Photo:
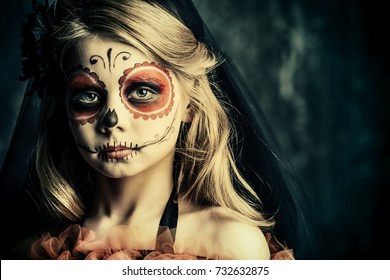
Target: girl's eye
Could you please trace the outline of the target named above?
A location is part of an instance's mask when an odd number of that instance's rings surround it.
[[[147,103],[152,102],[152,103],[158,99],[158,92],[153,89],[146,87],[138,87],[133,89],[129,88],[128,91],[127,98],[129,102],[136,103]]]
[[[79,102],[87,104],[95,104],[100,102],[100,96],[94,92],[87,91],[89,92],[84,92],[80,94],[76,97]]]
[[[147,89],[141,88],[139,90],[138,88],[135,92],[137,97],[138,96],[140,98],[144,98],[148,95],[149,91]]]
[[[74,93],[72,97],[71,96],[71,101],[75,109],[78,110],[91,109],[91,110],[95,108],[100,107],[103,101],[101,95],[94,91],[82,91],[78,93]]]

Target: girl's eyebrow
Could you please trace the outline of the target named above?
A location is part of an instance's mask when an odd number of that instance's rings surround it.
[[[99,86],[93,83],[78,82],[78,81],[76,82],[72,82],[68,83],[67,88],[69,90],[85,90],[90,89],[97,90],[101,90],[103,89]]]
[[[100,90],[105,89],[105,84],[101,81],[99,79],[95,73],[91,73],[86,75],[82,73],[78,74],[74,73],[75,74],[71,74],[67,87],[71,89],[74,88],[89,88],[98,89]],[[96,75],[91,75],[91,74],[95,74]]]
[[[93,72],[87,67],[83,67],[80,63],[76,66],[72,67],[70,71],[68,73],[67,78],[69,82],[68,84],[76,83],[79,84],[86,84],[88,85],[95,84],[99,87],[103,89],[107,88],[103,81],[101,81],[99,77],[96,73],[97,72]]]
[[[127,86],[127,88],[135,88],[145,86],[150,88],[156,91],[159,91],[163,89],[164,87],[164,86],[161,82],[157,82],[146,80],[140,80],[136,79],[132,80],[130,78],[130,81]]]

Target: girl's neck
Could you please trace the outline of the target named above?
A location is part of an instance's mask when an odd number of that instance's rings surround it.
[[[83,225],[103,234],[110,228],[117,225],[128,225],[137,227],[150,224],[154,227],[158,226],[159,221],[164,211],[165,207],[173,188],[173,182],[172,166],[160,166],[149,172],[144,172],[132,177],[118,178],[110,178],[98,173],[96,176],[96,195]]]

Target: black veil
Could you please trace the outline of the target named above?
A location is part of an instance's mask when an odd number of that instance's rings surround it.
[[[206,44],[208,48],[219,55],[223,61],[217,68],[211,79],[221,88],[222,96],[217,96],[221,101],[230,103],[235,110],[230,111],[230,116],[237,129],[239,142],[237,151],[238,163],[241,172],[254,188],[263,202],[265,212],[274,216],[276,221],[275,234],[279,240],[286,243],[288,247],[293,249],[296,259],[312,259],[317,256],[312,216],[310,218],[310,199],[306,194],[304,186],[296,175],[286,155],[282,153],[267,121],[257,103],[255,97],[247,87],[237,68],[227,54],[221,50],[204,23],[191,0],[174,1],[170,0],[147,0],[145,1],[157,3],[173,14],[192,30],[196,39]],[[37,180],[34,168],[34,148],[37,137],[37,128],[39,120],[40,100],[35,93],[39,77],[31,76],[28,85],[14,132],[0,175],[1,196],[3,209],[2,214],[2,219],[7,228],[6,237],[9,241],[4,249],[2,259],[15,258],[12,252],[15,250],[13,243],[24,239],[32,233],[39,232],[46,221],[42,221],[41,209],[35,201],[39,200],[38,193],[34,188],[33,182]]]
[[[289,247],[293,249],[297,259],[311,259],[317,256],[312,216],[310,218],[310,200],[302,182],[298,178],[287,156],[283,154],[266,119],[256,101],[255,97],[248,88],[235,65],[227,54],[221,50],[196,9],[192,1],[179,1],[175,2],[167,0],[155,0],[176,15],[191,29],[198,40],[205,43],[211,50],[222,57],[223,63],[217,68],[214,79],[222,90],[225,95],[218,98],[228,101],[235,108],[237,113],[231,112],[230,116],[236,126],[240,143],[238,151],[240,170],[249,181],[264,203],[264,209],[266,213],[276,213],[275,217],[276,221],[275,233],[277,237],[286,242]]]

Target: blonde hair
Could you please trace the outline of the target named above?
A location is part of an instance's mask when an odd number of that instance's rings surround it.
[[[190,29],[174,16],[156,4],[140,0],[104,0],[92,1],[83,9],[78,1],[63,0],[62,6],[72,11],[60,21],[54,35],[58,42],[57,47],[61,59],[64,59],[74,43],[81,39],[99,36],[132,45],[148,55],[155,58],[159,64],[175,73],[189,98],[192,118],[191,123],[183,125],[177,144],[176,151],[179,159],[176,164],[178,193],[179,197],[188,199],[199,205],[220,206],[231,210],[247,222],[264,228],[272,225],[273,221],[265,218],[258,208],[261,203],[256,194],[237,169],[230,145],[231,139],[236,134],[227,114],[228,105],[217,99],[218,87],[209,81],[209,77],[220,62],[216,56],[203,43],[196,40]],[[80,219],[85,214],[80,192],[72,187],[79,180],[76,175],[71,175],[75,168],[69,168],[69,162],[62,162],[63,166],[58,166],[50,153],[53,140],[47,132],[56,114],[60,119],[61,97],[48,93],[44,105],[47,111],[43,116],[42,129],[39,137],[37,153],[37,169],[49,206],[61,215],[72,220]],[[70,147],[67,155],[77,156],[74,148]],[[246,195],[239,194],[236,188],[245,190]],[[93,3],[93,10],[88,8]]]

